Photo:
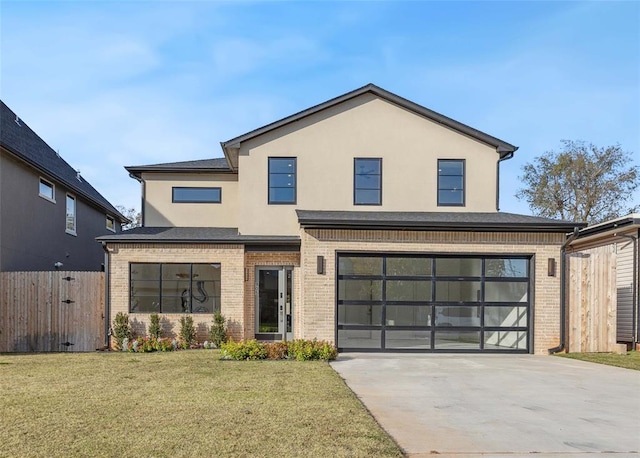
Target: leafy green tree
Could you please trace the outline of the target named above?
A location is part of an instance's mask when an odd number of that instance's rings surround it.
[[[516,197],[527,202],[534,215],[594,224],[637,211],[638,205],[631,206],[632,194],[640,184],[640,168],[634,164],[631,153],[623,151],[620,145],[601,147],[581,141],[563,140],[561,151],[549,151],[523,166],[523,175],[519,177],[524,186],[518,190]]]

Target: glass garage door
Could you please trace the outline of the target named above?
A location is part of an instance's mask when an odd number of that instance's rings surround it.
[[[441,255],[366,254],[338,254],[337,293],[337,345],[341,351],[414,351],[437,352],[529,352],[529,334],[531,318],[530,293],[530,258],[519,256],[448,256]]]

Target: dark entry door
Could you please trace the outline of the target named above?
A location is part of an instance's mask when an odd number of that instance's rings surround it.
[[[258,267],[256,274],[256,338],[260,340],[292,340],[292,333],[293,300],[292,289],[292,267]]]

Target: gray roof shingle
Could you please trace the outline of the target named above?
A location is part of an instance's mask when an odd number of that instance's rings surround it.
[[[227,163],[227,159],[223,158],[218,158],[186,161],[167,163],[154,164],[137,166],[128,166],[124,168],[134,175],[139,176],[144,172],[178,172],[182,171],[197,172],[215,172],[219,173],[232,172]]]
[[[301,239],[297,236],[276,236],[254,235],[243,235],[239,233],[237,228],[191,227],[139,227],[116,234],[97,237],[98,241],[108,242],[129,243],[143,242],[148,243],[164,243],[168,242],[185,243],[217,243],[288,244],[299,244]]]
[[[62,158],[1,100],[0,103],[0,143],[4,148],[23,161],[76,193],[111,215],[115,216],[123,222],[128,220],[116,210],[112,204],[108,201],[82,177],[78,180],[76,171]]]
[[[362,228],[391,228],[441,230],[511,231],[536,231],[559,232],[571,232],[574,227],[584,227],[585,223],[577,223],[525,215],[499,212],[491,213],[451,212],[389,212],[357,211],[318,211],[296,210],[299,222],[303,227]]]

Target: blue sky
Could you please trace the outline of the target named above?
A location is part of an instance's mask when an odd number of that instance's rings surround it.
[[[7,1],[0,3],[0,97],[111,202],[139,208],[140,188],[122,166],[217,157],[223,155],[218,143],[371,82],[397,94],[520,147],[515,157],[501,166],[501,211],[530,214],[527,204],[515,198],[522,166],[546,151],[559,148],[561,139],[582,139],[603,146],[619,143],[640,162],[640,2],[435,2],[295,2]]]

